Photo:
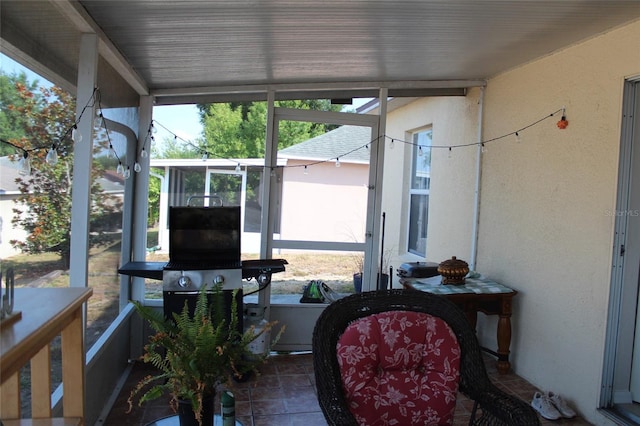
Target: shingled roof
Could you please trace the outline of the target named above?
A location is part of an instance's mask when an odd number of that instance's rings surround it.
[[[281,150],[277,153],[279,158],[321,161],[333,159],[339,157],[341,162],[365,163],[369,163],[370,151],[366,148],[371,142],[371,131],[369,127],[345,125],[334,130]]]

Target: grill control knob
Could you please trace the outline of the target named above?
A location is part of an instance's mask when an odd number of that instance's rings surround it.
[[[218,275],[214,277],[213,282],[214,284],[219,285],[223,284],[225,280],[224,276],[222,275]]]
[[[183,275],[179,278],[178,283],[178,285],[183,288],[190,287],[192,283],[190,278],[187,276]]]

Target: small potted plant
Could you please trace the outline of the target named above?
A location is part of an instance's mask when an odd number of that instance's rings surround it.
[[[190,312],[186,302],[181,314],[174,314],[173,319],[166,319],[162,313],[137,302],[133,302],[138,312],[149,324],[156,334],[150,337],[141,360],[156,366],[158,373],[143,378],[132,391],[128,400],[130,412],[137,396],[139,405],[168,393],[171,398],[170,403],[173,409],[178,412],[181,426],[191,423],[208,426],[213,425],[213,402],[217,387],[222,384],[229,384],[233,378],[241,379],[252,373],[258,374],[257,366],[266,362],[271,345],[277,341],[284,330],[283,326],[272,342],[268,343],[264,353],[256,354],[248,346],[263,333],[268,332],[276,323],[271,321],[257,333],[254,325],[241,333],[238,327],[236,298],[232,297],[231,316],[230,321],[225,318],[221,286],[215,286],[210,292],[204,288],[199,292],[194,312]]]

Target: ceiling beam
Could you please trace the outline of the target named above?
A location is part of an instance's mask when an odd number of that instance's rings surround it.
[[[151,90],[151,95],[155,97],[157,105],[188,103],[198,103],[265,100],[267,92],[274,91],[277,100],[304,99],[314,99],[321,98],[325,99],[351,97],[358,98],[376,98],[381,87],[388,88],[390,96],[400,97],[407,96],[414,97],[437,96],[464,96],[468,87],[486,87],[486,80],[440,80],[438,81],[389,81],[367,82],[344,82],[279,84],[267,85],[251,85],[163,89]]]
[[[154,96],[166,96],[202,95],[221,94],[264,93],[272,90],[276,92],[294,92],[329,91],[360,90],[379,90],[382,86],[390,90],[399,89],[431,89],[481,87],[486,86],[486,80],[409,80],[407,81],[382,81],[360,82],[337,82],[315,83],[292,83],[225,86],[217,86],[182,88],[168,89],[152,89],[150,94]]]
[[[149,94],[149,90],[147,84],[129,64],[124,57],[101,29],[86,11],[81,4],[74,0],[49,0],[52,5],[82,33],[95,33],[98,37],[98,52],[139,95],[144,96]]]

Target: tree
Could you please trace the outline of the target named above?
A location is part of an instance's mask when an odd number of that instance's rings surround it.
[[[73,177],[73,142],[68,131],[75,123],[75,99],[59,87],[40,88],[40,93],[36,93],[33,88],[22,79],[9,76],[14,82],[15,92],[0,101],[6,102],[8,111],[20,113],[22,119],[13,121],[15,127],[14,134],[22,136],[6,138],[8,142],[26,152],[34,167],[30,175],[16,179],[21,195],[16,199],[12,224],[25,230],[28,234],[25,241],[12,240],[10,244],[26,253],[54,252],[59,253],[65,267],[69,267],[71,215],[71,193]],[[92,166],[91,210],[90,217],[94,231],[99,228],[98,232],[92,232],[90,239],[90,245],[99,245],[106,242],[104,218],[121,208],[119,204],[111,197],[103,193],[97,179],[104,171],[95,160]],[[59,162],[50,165],[44,160],[47,153],[53,146],[59,155]],[[96,152],[102,148],[96,146]],[[24,155],[20,153],[16,157]]]
[[[19,140],[25,137],[25,117],[23,113],[25,106],[25,100],[21,98],[16,88],[16,84],[18,84],[26,89],[36,99],[41,96],[36,90],[38,86],[37,80],[29,84],[26,74],[23,72],[19,74],[6,75],[5,73],[0,73],[0,138],[4,140]],[[0,156],[15,154],[15,148],[7,144],[0,144]]]
[[[264,156],[266,128],[266,118],[267,107],[266,102],[245,102],[247,103],[204,104],[198,105],[200,116],[204,129],[204,139],[202,148],[216,157],[223,158],[260,158]],[[280,123],[278,148],[282,149],[332,130],[335,126],[324,124],[304,122],[285,121]],[[329,100],[293,100],[289,101],[277,101],[276,106],[280,107],[326,111],[340,111],[341,107],[337,105],[331,105]]]

